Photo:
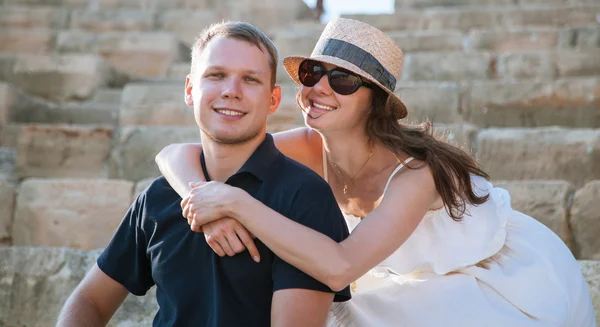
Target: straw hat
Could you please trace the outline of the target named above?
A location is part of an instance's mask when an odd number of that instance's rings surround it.
[[[399,119],[406,117],[407,111],[405,104],[394,93],[397,79],[400,77],[404,60],[402,51],[393,40],[381,31],[365,23],[351,19],[337,18],[328,24],[321,35],[310,57],[292,56],[284,58],[284,66],[288,74],[296,84],[301,85],[298,76],[298,68],[303,60],[310,59],[339,66],[357,74],[366,80],[378,86],[388,94],[391,101],[394,118]]]

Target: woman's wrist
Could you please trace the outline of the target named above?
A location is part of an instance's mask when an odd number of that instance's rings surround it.
[[[233,201],[231,201],[226,209],[229,217],[237,220],[243,224],[248,220],[246,219],[251,219],[250,215],[246,215],[245,213],[251,212],[250,208],[255,204],[256,200],[246,192],[241,189],[237,189],[236,195],[233,197]]]

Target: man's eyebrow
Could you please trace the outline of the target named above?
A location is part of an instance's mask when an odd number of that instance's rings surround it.
[[[253,75],[264,76],[265,74],[266,73],[262,70],[249,69],[242,71],[246,74]],[[219,65],[216,65],[212,66],[208,66],[206,69],[207,71],[212,70],[227,70],[227,67]]]

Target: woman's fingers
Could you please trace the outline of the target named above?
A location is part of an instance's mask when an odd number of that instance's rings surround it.
[[[216,240],[214,237],[209,236],[205,234],[205,239],[210,248],[218,255],[223,258],[226,254],[222,247],[221,246]]]
[[[237,235],[246,248],[253,259],[254,261],[259,262],[260,260],[260,254],[255,244],[251,235],[245,228],[240,225],[235,231]]]

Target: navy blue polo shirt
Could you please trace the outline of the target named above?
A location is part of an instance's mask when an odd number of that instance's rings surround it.
[[[157,287],[156,293],[159,310],[154,320],[153,326],[270,326],[270,316],[272,296],[275,291],[295,288],[328,292],[332,290],[279,258],[256,238],[255,242],[261,255],[261,263],[255,263],[247,251],[232,257],[218,257],[207,244],[203,234],[191,231],[186,219],[182,217],[181,199],[163,177],[159,177],[136,198],[109,244],[97,260],[98,267],[109,276],[126,287],[134,295],[144,295],[153,285]],[[256,199],[290,219],[316,230],[339,242],[348,237],[348,230],[329,185],[312,170],[286,157],[276,149],[271,135],[267,134],[265,139],[236,174],[231,176],[226,183],[243,189]],[[335,301],[345,301],[351,297],[347,288],[335,294]]]

